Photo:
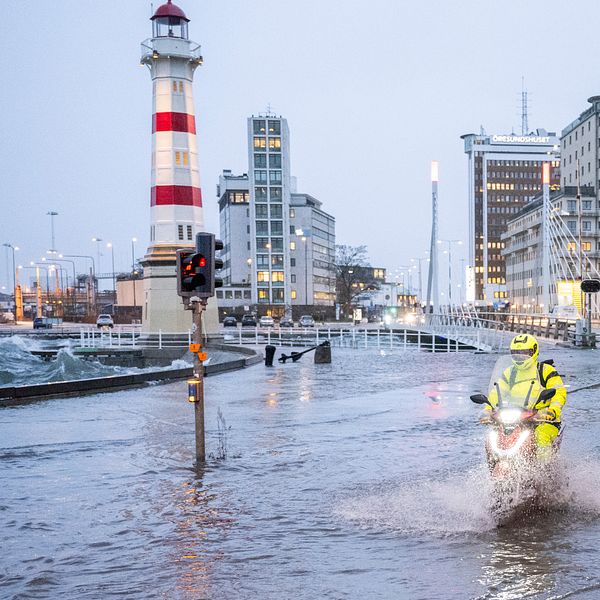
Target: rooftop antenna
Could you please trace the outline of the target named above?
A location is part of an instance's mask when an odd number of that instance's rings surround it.
[[[528,93],[525,87],[524,80],[524,76],[522,76],[521,106],[521,135],[525,136],[529,133],[528,116]]]
[[[272,106],[270,102],[267,104],[266,111],[266,116],[269,117],[274,116],[274,114],[272,110]]]

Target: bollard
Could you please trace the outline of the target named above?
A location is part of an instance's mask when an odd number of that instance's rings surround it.
[[[270,367],[274,366],[273,365],[273,361],[276,349],[276,347],[272,345],[267,345],[265,348],[265,366]]]
[[[315,349],[314,360],[315,364],[331,364],[331,347],[328,341],[324,342]]]

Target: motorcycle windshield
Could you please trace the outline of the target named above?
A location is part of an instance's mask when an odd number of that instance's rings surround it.
[[[528,368],[517,368],[510,354],[504,355],[497,360],[491,375],[488,391],[488,397],[492,403],[499,408],[515,407],[522,408],[532,408],[535,403],[542,388],[539,382],[539,376],[535,364]]]

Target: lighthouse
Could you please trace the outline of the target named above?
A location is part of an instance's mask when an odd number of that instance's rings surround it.
[[[152,37],[142,43],[141,63],[149,68],[152,81],[152,139],[150,213],[150,245],[142,263],[144,270],[144,300],[142,316],[142,329],[146,332],[187,332],[191,325],[191,316],[185,312],[177,294],[176,273],[176,249],[194,247],[196,233],[203,230],[204,224],[197,149],[195,116],[192,85],[195,69],[202,64],[201,46],[188,38],[188,19],[183,10],[169,0],[155,11],[152,17]]]

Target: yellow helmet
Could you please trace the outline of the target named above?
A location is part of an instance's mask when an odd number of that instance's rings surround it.
[[[527,334],[519,334],[513,338],[510,344],[510,350],[513,361],[517,368],[528,368],[537,361],[539,354],[539,344],[534,336]]]

